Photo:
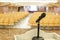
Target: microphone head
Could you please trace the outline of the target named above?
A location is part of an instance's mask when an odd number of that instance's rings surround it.
[[[35,21],[38,22],[47,15],[45,14],[47,13],[42,13],[40,17],[39,15],[39,18]]]
[[[46,13],[42,13],[41,16],[44,17],[46,16]]]

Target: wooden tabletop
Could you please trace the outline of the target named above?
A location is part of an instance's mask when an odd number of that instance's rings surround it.
[[[27,29],[15,28],[6,28],[8,29],[4,28],[0,28],[0,40],[14,40],[14,35],[19,35],[24,33],[30,30],[32,29]],[[60,30],[44,30],[42,31],[50,32],[54,32],[60,34]]]
[[[45,30],[43,31],[50,32],[54,32],[58,34],[60,34],[60,30]]]

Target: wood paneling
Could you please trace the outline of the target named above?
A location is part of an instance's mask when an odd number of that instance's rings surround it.
[[[0,7],[0,13],[3,13],[3,7]]]
[[[7,13],[18,12],[18,7],[9,6],[11,7],[7,6],[0,6],[0,13]]]

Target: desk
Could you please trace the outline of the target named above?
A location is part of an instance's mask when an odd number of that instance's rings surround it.
[[[43,31],[50,32],[54,32],[58,34],[60,34],[60,30],[45,30]]]
[[[14,35],[19,35],[28,31],[32,29],[27,29],[15,28],[7,28],[9,29],[5,28],[0,28],[0,40],[14,40]],[[60,34],[60,30],[45,30],[43,31],[50,32],[55,32],[59,34]]]

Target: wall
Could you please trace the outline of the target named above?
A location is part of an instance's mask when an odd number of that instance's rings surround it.
[[[18,11],[18,7],[10,6],[0,6],[0,13],[6,13],[13,12],[17,12]]]

